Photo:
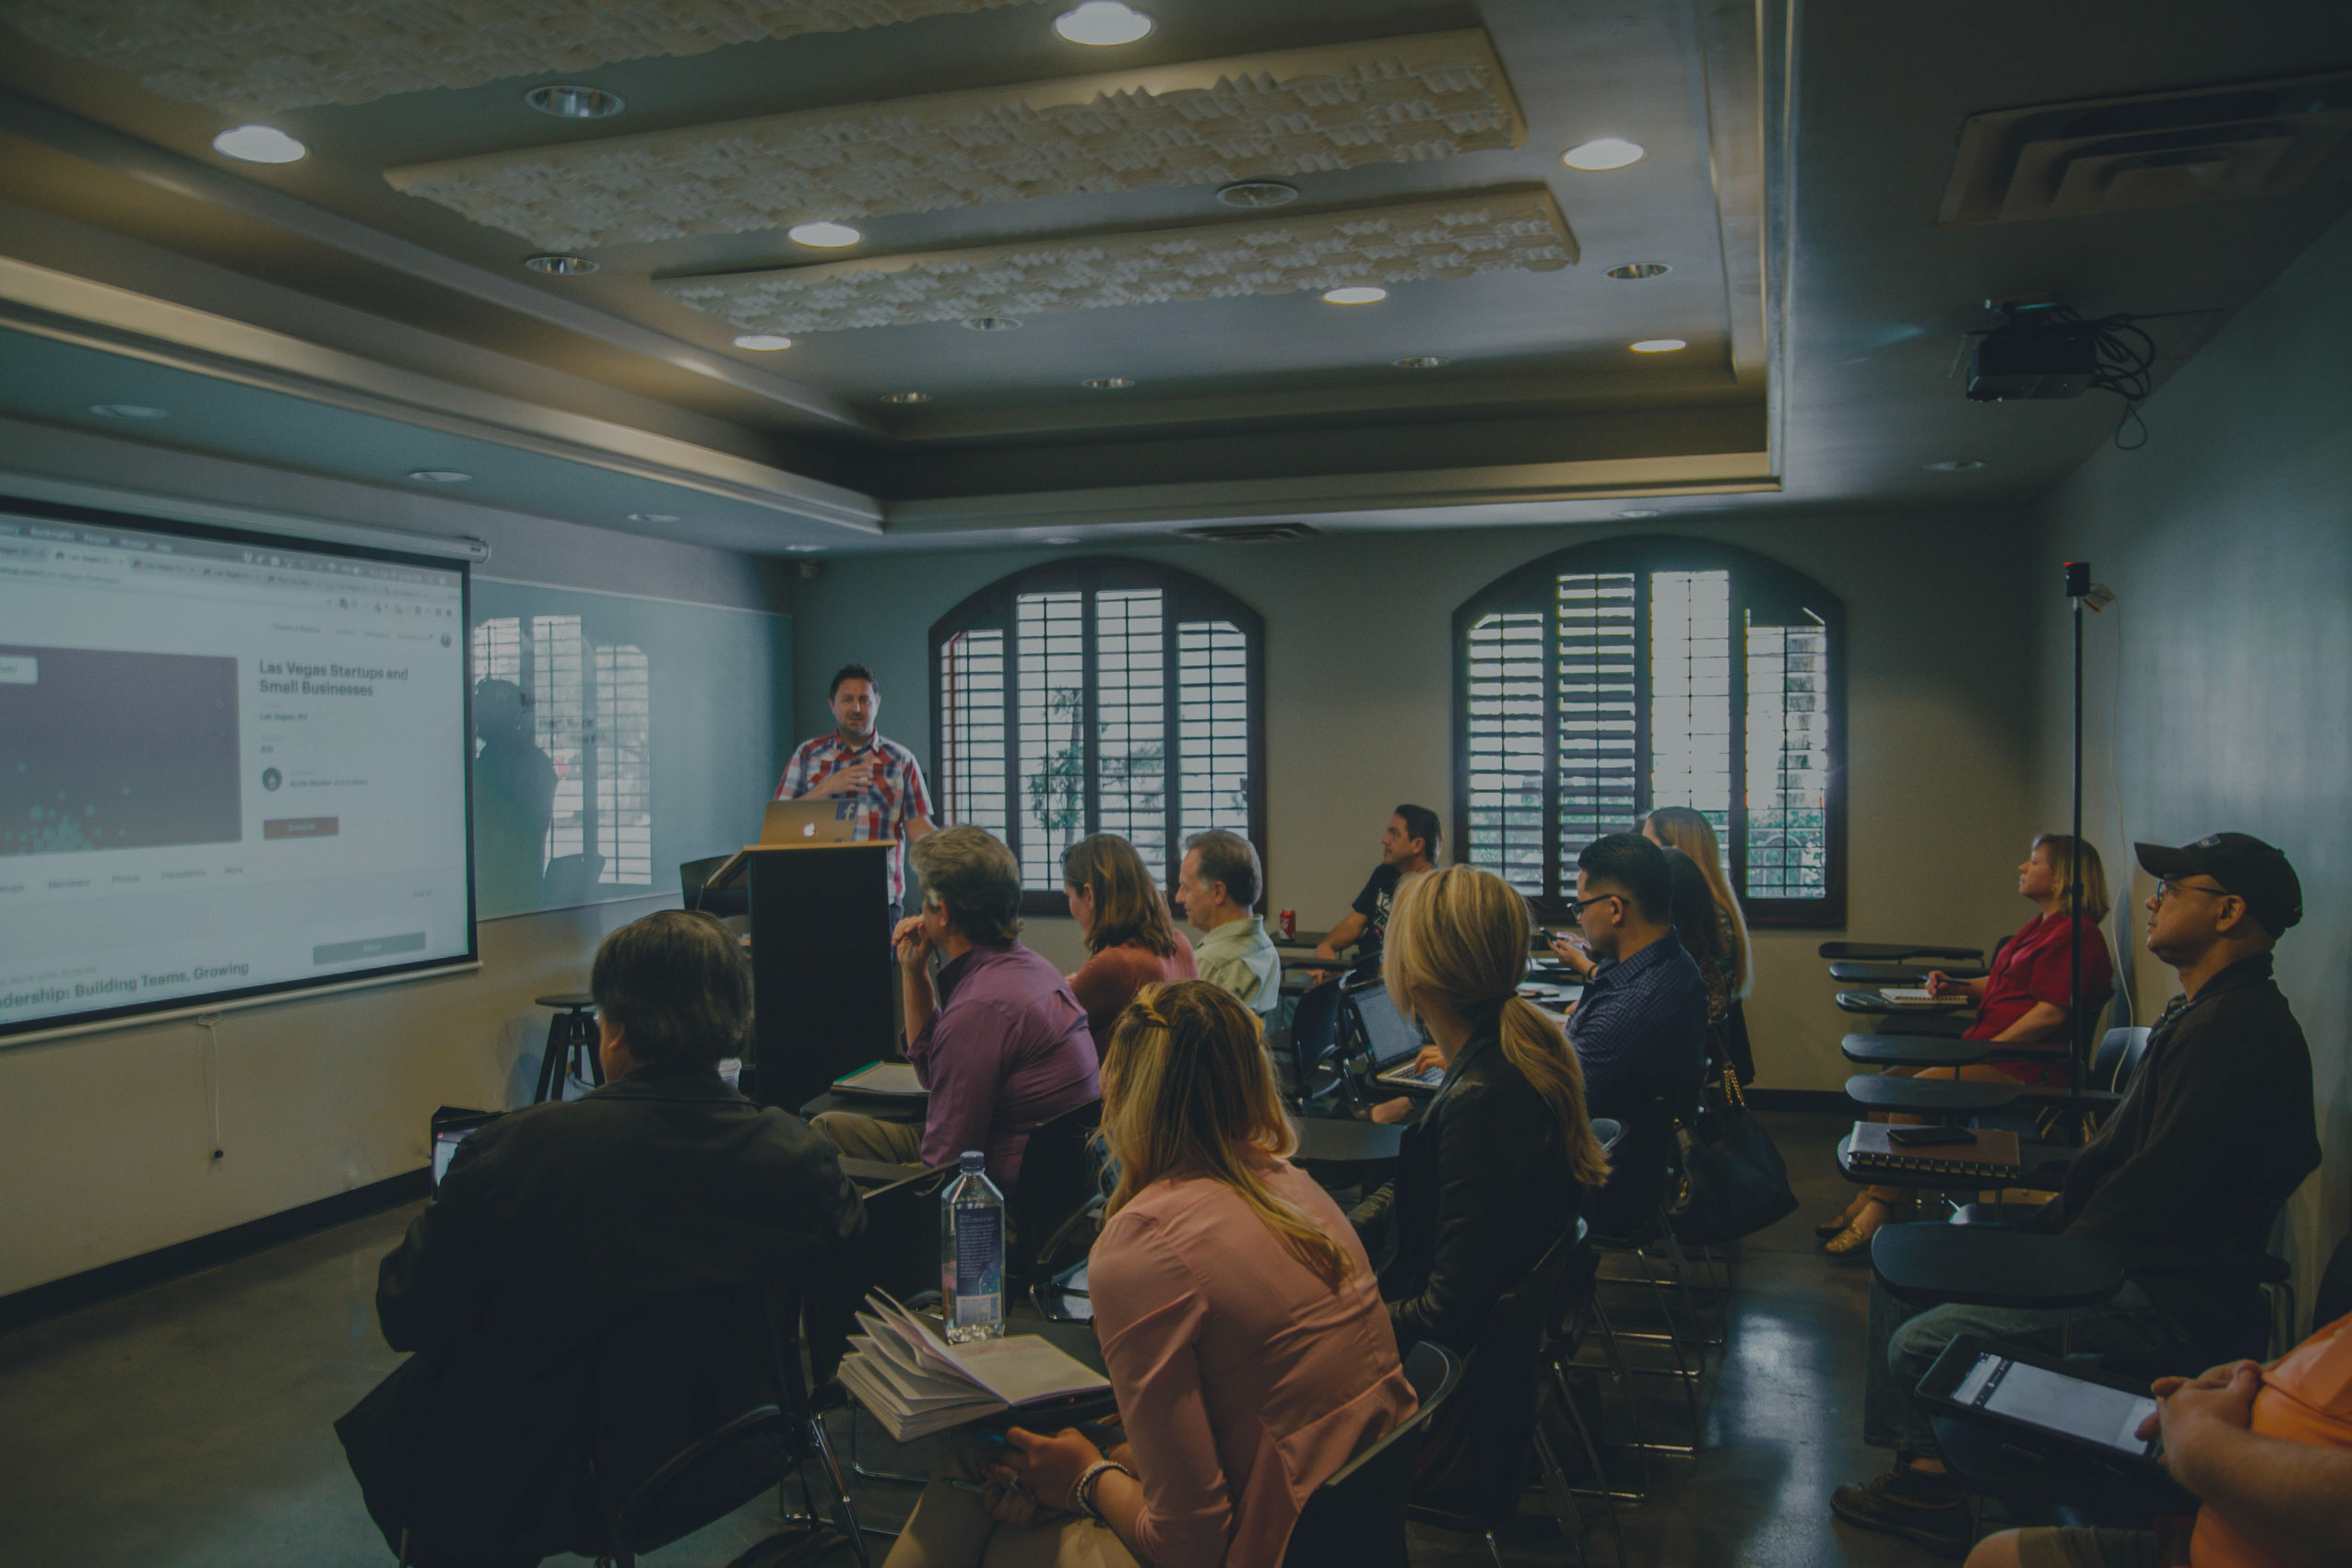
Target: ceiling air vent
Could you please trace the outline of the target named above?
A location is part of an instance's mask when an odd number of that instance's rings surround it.
[[[1955,169],[1939,214],[1941,225],[1962,226],[2119,211],[2285,193],[2352,177],[2352,73],[2341,73],[1980,113],[1964,122]]]
[[[1175,530],[1176,536],[1198,541],[1213,542],[1268,542],[1319,536],[1323,531],[1305,522],[1291,521],[1279,523],[1196,526]]]

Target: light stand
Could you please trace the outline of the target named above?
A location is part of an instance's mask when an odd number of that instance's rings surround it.
[[[2068,876],[2070,950],[2069,1052],[2074,1092],[2081,1093],[2089,1084],[2088,1019],[2085,1016],[2082,978],[2083,956],[2081,859],[2083,840],[2084,600],[2092,591],[2091,567],[2086,561],[2064,562],[2064,585],[2073,622],[2072,804]]]

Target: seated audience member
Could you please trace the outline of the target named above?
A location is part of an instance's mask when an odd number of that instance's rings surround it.
[[[1093,834],[1071,845],[1061,858],[1065,892],[1072,918],[1079,923],[1089,958],[1069,979],[1072,992],[1084,1010],[1098,1054],[1106,1048],[1114,1020],[1144,984],[1195,978],[1193,949],[1175,932],[1161,888],[1130,843],[1113,834]]]
[[[2303,1033],[2272,977],[2272,947],[2301,916],[2300,885],[2283,853],[2248,835],[2219,834],[2179,849],[2138,844],[2138,862],[2159,880],[2149,908],[2148,950],[2179,973],[2182,989],[2155,1024],[2145,1054],[2122,1102],[2068,1167],[2062,1190],[2019,1228],[2104,1240],[2262,1251],[2279,1208],[2320,1161],[2310,1058]],[[1972,1538],[1967,1502],[1945,1475],[1928,1421],[1911,1393],[1946,1343],[1962,1332],[2051,1351],[2195,1359],[2263,1339],[2266,1318],[2255,1286],[2239,1280],[2133,1272],[2119,1296],[2098,1306],[2059,1311],[1944,1305],[1921,1310],[1872,1287],[1864,1412],[1865,1442],[1896,1451],[1896,1467],[1866,1486],[1839,1487],[1831,1503],[1838,1518],[1960,1556]]]
[[[987,1173],[1008,1194],[1017,1185],[1029,1132],[1058,1113],[1089,1102],[1099,1094],[1098,1062],[1084,1011],[1053,964],[1019,942],[1021,883],[1018,865],[1008,847],[977,827],[962,824],[917,839],[910,853],[923,887],[923,910],[901,921],[893,936],[903,981],[907,1057],[929,1094],[925,1120],[920,1126],[835,1111],[820,1114],[813,1124],[845,1153],[857,1158],[931,1167],[952,1162],[967,1149],[986,1151]],[[934,980],[928,961],[935,952],[943,960]]]
[[[1689,855],[1673,846],[1661,846],[1669,867],[1671,923],[1678,939],[1699,970],[1708,998],[1708,1021],[1711,1034],[1720,1032],[1728,1017],[1731,999],[1731,956],[1722,947],[1719,914],[1704,876]]]
[[[1753,980],[1749,934],[1743,912],[1724,873],[1720,849],[1712,825],[1704,814],[1688,807],[1665,807],[1655,809],[1643,820],[1641,833],[1662,848],[1677,848],[1689,857],[1705,880],[1713,904],[1716,938],[1713,947],[1725,969],[1726,1011],[1733,1009],[1749,996]],[[1752,1067],[1743,1067],[1742,1082],[1752,1074]]]
[[[1280,1004],[1281,959],[1259,917],[1251,913],[1262,890],[1262,871],[1257,850],[1245,837],[1214,829],[1188,839],[1178,878],[1177,896],[1191,924],[1205,933],[1195,951],[1198,976],[1231,991],[1262,1019]]]
[[[1304,1503],[1316,1487],[1415,1409],[1365,1253],[1331,1198],[1284,1158],[1295,1147],[1253,1018],[1227,990],[1199,981],[1146,988],[1118,1020],[1104,1067],[1104,1132],[1120,1173],[1088,1271],[1095,1326],[1127,1437],[1106,1455],[1076,1430],[1047,1435],[1012,1429],[1010,1448],[949,1458],[924,1492],[884,1568],[975,1568],[982,1563],[1062,1564],[1074,1568],[1277,1568]],[[978,1494],[956,1488],[960,1476],[985,1483]]]
[[[2070,896],[2067,880],[2071,838],[2047,833],[2037,840],[2019,871],[2018,891],[2041,911],[2001,947],[1985,979],[1962,982],[1931,971],[1926,986],[1932,994],[1967,996],[1978,1006],[1978,1017],[1964,1038],[2003,1043],[2045,1043],[2061,1050],[2068,1041],[2072,984]],[[2087,841],[2080,845],[2083,996],[2086,1013],[2096,1019],[2112,993],[2112,962],[2101,925],[2110,908],[2103,863]],[[1905,1196],[1901,1188],[1875,1185],[1862,1190],[1838,1221],[1817,1227],[1833,1256],[1860,1256]],[[2065,1084],[2071,1081],[2071,1067],[2022,1061],[1994,1061],[1956,1068],[1894,1068],[1890,1072],[1905,1076]]]
[[[2205,1568],[2328,1568],[2352,1556],[2352,1316],[2321,1326],[2298,1348],[2266,1367],[2247,1360],[2215,1367],[2193,1380],[2168,1376],[2153,1385],[2159,1410],[2138,1429],[2142,1440],[2161,1432],[2163,1467],[2201,1503],[2192,1523],[2167,1519],[2165,1530],[2044,1528],[2003,1531],[1977,1544],[1967,1568],[2155,1568],[2181,1562]]]
[[[606,1084],[575,1102],[538,1104],[488,1124],[461,1144],[438,1190],[381,1267],[376,1306],[387,1343],[413,1355],[336,1425],[372,1515],[394,1550],[422,1567],[538,1562],[544,1555],[599,1550],[607,1538],[587,1506],[591,1382],[606,1326],[665,1295],[689,1288],[797,1291],[803,1295],[812,1358],[821,1376],[837,1360],[862,1283],[845,1256],[865,1227],[865,1211],[829,1144],[784,1110],[757,1108],[720,1079],[716,1063],[738,1051],[750,1014],[750,980],[735,938],[715,918],[671,910],[643,917],[605,938],[591,970]]]
[[[1407,804],[1398,807],[1381,834],[1381,864],[1375,868],[1346,915],[1335,925],[1316,949],[1316,956],[1336,960],[1349,946],[1359,946],[1365,958],[1381,950],[1400,879],[1434,868],[1440,849],[1441,831],[1436,814],[1424,807]]]
[[[1696,1086],[1706,1057],[1708,999],[1704,978],[1671,926],[1671,870],[1661,847],[1637,834],[1619,833],[1594,840],[1578,855],[1575,911],[1582,943],[1590,952],[1587,986],[1569,1021],[1568,1035],[1579,1056],[1590,1114],[1628,1123],[1655,1097]],[[1554,951],[1578,949],[1562,940]]]

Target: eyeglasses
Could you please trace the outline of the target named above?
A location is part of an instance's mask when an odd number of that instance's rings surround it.
[[[1570,915],[1580,915],[1582,909],[1595,903],[1611,899],[1622,899],[1624,895],[1611,894],[1601,894],[1590,898],[1571,900],[1567,902]]]
[[[2236,896],[2224,888],[2183,884],[2159,879],[2155,887],[2154,901],[2159,902],[2181,893],[2196,892],[2219,897]]]

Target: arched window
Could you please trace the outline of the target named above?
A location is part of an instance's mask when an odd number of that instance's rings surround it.
[[[1186,837],[1216,827],[1241,832],[1264,851],[1263,622],[1227,593],[1176,569],[1125,560],[1070,560],[1020,572],[973,595],[931,629],[935,780],[946,822],[978,824],[1011,846],[1036,912],[1059,912],[1061,853],[1091,831],[1126,836],[1172,886]]]
[[[1790,569],[1737,547],[1675,537],[1625,537],[1574,547],[1522,566],[1473,596],[1455,613],[1456,842],[1464,861],[1495,871],[1535,900],[1546,917],[1566,918],[1579,852],[1598,836],[1632,830],[1646,812],[1666,804],[1696,807],[1715,823],[1728,875],[1754,925],[1841,925],[1844,902],[1843,605],[1829,592]]]

